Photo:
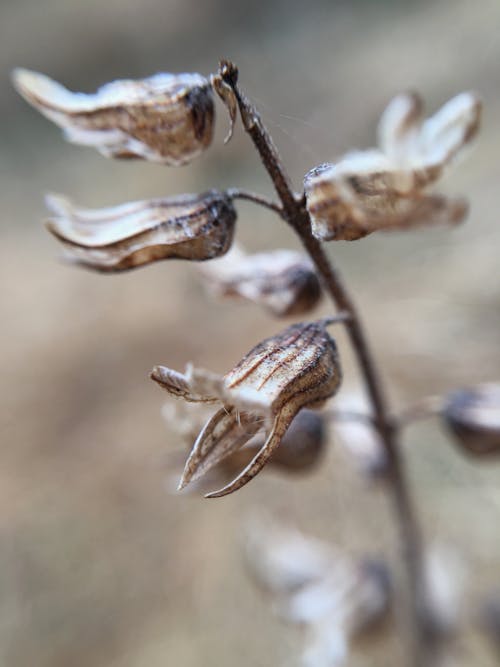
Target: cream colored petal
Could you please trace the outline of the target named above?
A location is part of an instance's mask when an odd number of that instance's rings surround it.
[[[419,134],[423,115],[423,102],[417,94],[403,93],[395,97],[391,100],[381,116],[378,127],[378,143],[382,152],[391,159],[399,161],[414,150],[413,146]]]
[[[445,165],[453,159],[464,146],[474,138],[479,128],[481,109],[481,102],[475,93],[465,92],[449,100],[436,114],[424,122],[419,138],[420,150],[424,163],[431,165]]]
[[[198,480],[209,470],[232,453],[240,448],[254,436],[263,425],[262,419],[256,414],[240,411],[234,407],[226,406],[217,411],[208,421],[200,433],[187,460],[179,486],[179,491],[189,483]]]
[[[285,406],[276,416],[270,433],[265,443],[259,451],[239,475],[231,482],[217,491],[206,494],[205,498],[215,498],[224,496],[233,493],[248,483],[260,472],[279,445],[285,433],[297,412],[295,405],[290,404]]]
[[[158,385],[170,394],[190,402],[213,402],[221,400],[216,392],[209,394],[204,391],[199,391],[200,387],[192,379],[189,372],[183,374],[164,366],[155,366],[150,375],[151,379],[155,381]],[[215,390],[215,382],[213,381],[212,386]]]
[[[66,199],[53,195],[47,198],[47,205],[54,215],[47,223],[47,227],[67,248],[69,258],[95,269],[103,271],[121,271],[162,259],[175,258],[198,260],[212,259],[225,253],[231,245],[236,217],[236,212],[230,199],[223,193],[211,191],[200,195],[187,195],[176,197],[132,202],[118,206],[92,210],[75,207]]]

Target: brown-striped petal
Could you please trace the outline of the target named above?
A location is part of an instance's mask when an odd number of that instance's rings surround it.
[[[59,197],[49,197],[47,203],[53,214],[47,225],[48,229],[63,243],[68,252],[68,258],[99,271],[109,272],[122,271],[163,259],[174,259],[207,260],[223,255],[229,248],[232,242],[236,217],[236,212],[229,197],[220,192],[211,191],[203,194],[132,202],[118,206],[101,209],[82,209]]]
[[[176,166],[188,163],[211,144],[213,133],[214,107],[212,90],[209,80],[197,73],[172,74],[160,73],[142,80],[119,80],[102,86],[96,93],[88,94],[71,92],[45,75],[23,69],[16,69],[13,73],[14,84],[19,93],[33,106],[63,129],[66,137],[71,142],[94,147],[107,157],[128,158],[139,158]]]
[[[224,384],[227,401],[245,409],[253,408],[275,415],[290,402],[296,407],[295,414],[303,407],[319,405],[336,393],[341,381],[341,370],[336,345],[326,330],[327,323],[323,321],[293,324],[282,332],[263,341],[253,348],[224,378]]]
[[[185,487],[189,482],[197,480],[213,467],[232,453],[246,444],[260,429],[263,424],[263,419],[256,414],[238,410],[233,406],[227,406],[220,409],[210,418],[200,433],[187,460],[179,486],[179,490]]]

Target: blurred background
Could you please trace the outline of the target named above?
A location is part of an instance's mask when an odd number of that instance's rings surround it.
[[[222,146],[228,123],[225,111],[218,105],[217,136],[211,149],[187,168],[174,169],[143,163],[106,160],[93,150],[66,144],[59,130],[27,105],[13,92],[8,73],[16,65],[42,71],[75,90],[91,91],[111,79],[143,77],[160,70],[214,72],[220,57],[230,57],[239,65],[241,84],[258,105],[298,189],[305,171],[350,149],[372,146],[378,117],[391,95],[410,88],[421,92],[431,112],[460,90],[477,89],[485,103],[483,131],[468,159],[449,175],[443,189],[470,197],[471,215],[464,227],[369,237],[356,244],[339,243],[328,248],[356,293],[395,406],[458,386],[500,378],[499,180],[500,168],[500,4],[495,0],[361,1],[334,2],[191,0],[43,0],[1,0],[0,15],[2,74],[0,157],[2,327],[0,513],[0,664],[12,667],[129,667],[293,664],[297,638],[277,621],[243,569],[240,540],[248,512],[263,507],[279,512],[307,532],[339,544],[352,554],[376,554],[398,566],[397,539],[390,508],[382,488],[366,482],[334,441],[321,468],[303,478],[287,479],[267,472],[235,496],[211,502],[196,495],[173,495],[168,462],[176,440],[160,415],[164,398],[147,376],[154,363],[181,369],[187,361],[218,371],[228,370],[253,344],[285,326],[251,305],[213,302],[206,297],[192,264],[167,261],[119,276],[96,275],[61,263],[56,244],[43,229],[45,191],[64,193],[83,206],[107,206],[130,200],[236,185],[271,195],[268,180],[240,127],[229,145]],[[476,463],[462,457],[435,423],[412,428],[404,441],[411,479],[427,540],[440,540],[458,551],[470,575],[466,612],[475,621],[483,598],[500,588],[500,464]],[[238,238],[249,250],[297,246],[293,237],[270,214],[243,201],[239,207]],[[499,664],[490,646],[470,622],[454,664],[484,666]],[[349,665],[405,665],[394,636],[354,655]],[[344,337],[338,336],[345,369],[345,392],[357,391],[357,372]]]

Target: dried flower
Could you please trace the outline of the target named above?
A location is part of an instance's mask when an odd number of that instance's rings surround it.
[[[107,272],[123,271],[164,259],[174,258],[202,261],[223,255],[231,246],[236,218],[236,212],[229,197],[218,191],[210,191],[200,195],[190,195],[133,202],[102,209],[79,209],[63,198],[53,196],[47,197],[47,205],[54,215],[47,223],[48,230],[65,245],[69,259],[98,271]]]
[[[475,456],[488,456],[500,453],[500,384],[491,383],[454,391],[447,396],[442,412],[445,424],[455,437],[455,441],[467,452]]]
[[[219,402],[224,405],[208,421],[197,438],[186,464],[179,488],[197,479],[224,458],[244,445],[262,428],[266,429],[267,437],[263,445],[250,462],[231,483],[206,497],[217,497],[232,493],[250,481],[264,466],[279,445],[297,413],[304,407],[319,407],[338,390],[341,379],[341,372],[335,343],[326,330],[329,320],[296,324],[258,344],[236,366],[223,377],[189,367],[184,375],[162,366],[154,368],[151,377],[170,394],[194,402]]]
[[[479,124],[481,106],[477,97],[471,93],[462,93],[448,102],[433,117],[423,120],[423,104],[418,96],[407,94],[399,95],[391,101],[381,118],[378,131],[380,148],[347,154],[337,163],[320,165],[306,174],[304,181],[306,198],[314,235],[321,240],[355,240],[381,229],[408,228],[424,224],[433,224],[441,222],[459,223],[467,214],[467,203],[462,199],[449,199],[441,195],[427,193],[427,189],[437,181],[444,169],[476,134]]]
[[[244,299],[262,305],[278,317],[306,314],[316,306],[321,297],[321,289],[318,278],[309,259],[301,253],[288,250],[279,250],[249,255],[245,254],[241,249],[233,245],[232,250],[222,258],[200,267],[205,279],[205,283],[208,289],[218,296]]]
[[[389,574],[385,564],[369,559],[355,559],[335,546],[316,539],[283,524],[272,517],[254,517],[247,527],[245,548],[246,562],[256,582],[273,596],[276,609],[282,618],[290,623],[305,626],[307,630],[303,664],[325,667],[344,664],[348,656],[350,643],[371,628],[386,615],[390,604],[391,590]]]
[[[77,144],[93,146],[106,157],[129,158],[143,158],[147,160],[176,166],[188,163],[210,145],[213,136],[214,106],[211,84],[205,77],[195,73],[172,74],[160,73],[142,80],[118,80],[103,86],[94,94],[74,93],[42,74],[23,69],[16,69],[13,73],[14,84],[19,93],[33,106],[63,129],[67,140]]]

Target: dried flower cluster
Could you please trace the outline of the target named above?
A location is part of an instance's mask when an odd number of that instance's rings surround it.
[[[441,177],[477,134],[482,106],[477,96],[469,92],[456,96],[426,120],[421,99],[415,94],[400,94],[391,101],[381,117],[378,130],[378,148],[348,153],[337,161],[316,166],[304,176],[303,191],[295,194],[274,145],[256,109],[238,87],[238,69],[224,60],[216,74],[157,74],[144,80],[111,82],[92,94],[74,93],[41,74],[25,70],[14,71],[14,86],[27,101],[62,128],[68,141],[93,147],[109,158],[138,158],[173,166],[188,164],[212,143],[216,95],[225,105],[230,121],[229,141],[238,115],[258,152],[279,196],[279,203],[240,189],[162,197],[93,210],[78,208],[63,197],[50,196],[46,201],[51,214],[46,227],[61,243],[69,260],[99,272],[119,272],[166,259],[195,260],[207,289],[215,295],[258,304],[278,318],[308,314],[318,303],[323,289],[328,292],[340,312],[336,317],[296,323],[257,344],[224,376],[188,366],[183,374],[163,365],[154,367],[151,376],[170,396],[195,406],[194,412],[167,409],[170,426],[190,448],[179,487],[210,477],[222,487],[206,496],[221,497],[239,489],[255,477],[267,463],[288,471],[304,471],[317,463],[325,447],[325,417],[314,412],[338,393],[342,377],[337,347],[326,326],[342,320],[360,365],[369,405],[367,415],[350,414],[357,427],[346,422],[343,435],[347,445],[365,470],[381,473],[393,497],[407,564],[411,613],[415,636],[413,665],[429,667],[423,651],[428,626],[421,609],[436,610],[441,603],[430,596],[421,604],[426,587],[424,553],[401,458],[399,438],[404,420],[391,414],[385,403],[382,384],[353,301],[322,248],[321,241],[356,240],[378,230],[411,229],[415,226],[462,222],[468,211],[467,201],[433,191]],[[388,607],[390,590],[385,566],[351,558],[345,553],[274,524],[256,529],[249,537],[248,554],[255,575],[277,600],[283,617],[308,628],[308,640],[303,663],[312,667],[338,665],[345,661],[351,643],[365,627],[383,615]],[[437,410],[448,430],[465,451],[482,456],[500,452],[500,386],[490,384],[450,394]],[[237,199],[243,198],[264,206],[280,216],[299,236],[307,254],[284,250],[248,254],[234,244]],[[212,415],[206,409],[218,406]]]

